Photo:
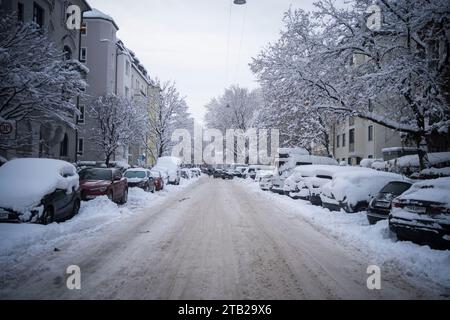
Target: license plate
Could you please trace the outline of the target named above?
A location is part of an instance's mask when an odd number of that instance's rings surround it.
[[[418,213],[422,213],[420,214],[426,213],[426,209],[425,207],[410,205],[412,206],[408,206],[404,207],[407,208],[405,209],[411,212]]]
[[[376,204],[376,206],[384,208],[388,208],[390,207],[390,203],[388,202],[383,202],[377,201]]]

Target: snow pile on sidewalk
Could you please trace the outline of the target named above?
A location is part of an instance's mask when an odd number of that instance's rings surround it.
[[[85,235],[97,232],[101,232],[104,227],[112,223],[117,222],[126,217],[140,213],[142,209],[154,206],[164,201],[166,197],[180,191],[188,186],[196,180],[195,179],[187,181],[182,181],[180,186],[166,186],[163,191],[152,193],[148,193],[138,188],[129,188],[129,198],[127,204],[120,206],[112,202],[105,196],[99,197],[87,202],[82,202],[79,214],[72,218],[62,223],[53,223],[47,226],[28,223],[18,224],[4,223],[0,224],[0,261],[13,258],[17,255],[29,254],[33,254],[38,252],[44,248],[51,246],[57,247],[60,240],[71,240],[76,241]]]
[[[247,181],[243,181],[249,189],[286,208],[289,214],[301,216],[318,230],[330,235],[345,244],[352,251],[356,250],[367,256],[372,264],[378,265],[382,268],[390,268],[403,271],[405,275],[412,278],[423,277],[435,284],[450,288],[450,251],[434,250],[427,246],[422,246],[406,241],[396,241],[395,235],[389,232],[387,220],[381,221],[374,225],[369,225],[365,212],[354,213],[336,212],[331,212],[327,209],[311,205],[308,201],[294,200],[286,196],[260,190],[257,184]]]

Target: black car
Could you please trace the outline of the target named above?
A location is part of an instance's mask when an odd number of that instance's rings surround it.
[[[367,211],[367,217],[370,224],[374,224],[381,220],[387,219],[389,215],[392,205],[392,200],[400,195],[406,191],[410,188],[412,184],[406,181],[392,181],[382,188],[378,194],[370,201]]]
[[[439,249],[450,249],[450,203],[448,195],[450,191],[450,177],[417,182],[412,185],[411,188],[392,201],[392,209],[389,215],[389,229],[396,234],[398,240],[404,240],[409,241]]]
[[[234,178],[234,177],[233,173],[227,171],[223,171],[221,175],[221,178],[225,180],[230,180]]]
[[[217,170],[214,170],[213,175],[214,178],[221,178],[223,173],[223,171],[219,169],[215,169]]]

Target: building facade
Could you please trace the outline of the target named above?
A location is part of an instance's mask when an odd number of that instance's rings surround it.
[[[117,38],[118,27],[113,18],[96,9],[84,13],[83,24],[83,32],[81,38],[81,57],[80,61],[86,64],[90,71],[87,79],[88,87],[87,92],[88,98],[81,104],[82,118],[79,122],[78,151],[78,158],[82,161],[103,161],[105,157],[94,142],[90,138],[93,130],[97,125],[96,121],[89,117],[89,110],[98,97],[113,94],[129,100],[131,103],[135,99],[141,99],[148,102],[153,85],[147,71],[133,51],[127,48],[123,42]],[[134,165],[141,165],[145,163],[145,142],[138,139],[131,144],[119,146],[112,160],[124,162]]]
[[[44,31],[48,37],[64,55],[66,59],[80,59],[80,29],[71,30],[67,28],[67,21],[68,15],[66,11],[69,5],[76,5],[80,8],[82,12],[90,10],[88,3],[83,0],[73,0],[69,1],[59,0],[2,0],[0,3],[0,12],[7,13],[15,12],[19,20],[24,22],[33,21],[39,25]],[[7,150],[2,156],[6,158],[21,157],[45,157],[62,159],[68,161],[75,162],[77,159],[77,132],[67,125],[55,123],[41,123],[26,121],[22,121],[17,124],[17,135],[16,139],[27,139],[26,143],[22,146],[15,149]],[[78,97],[73,97],[74,103],[78,104]]]

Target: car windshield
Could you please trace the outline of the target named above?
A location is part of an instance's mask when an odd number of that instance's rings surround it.
[[[94,169],[85,169],[81,171],[80,170],[79,177],[80,175],[80,180],[112,180],[112,171],[108,169],[102,169],[96,168]]]
[[[146,176],[146,175],[144,171],[128,171],[123,175],[127,178],[145,178]]]
[[[381,193],[390,193],[396,195],[400,195],[411,187],[411,184],[404,182],[391,182],[386,185],[386,186],[382,188]]]

